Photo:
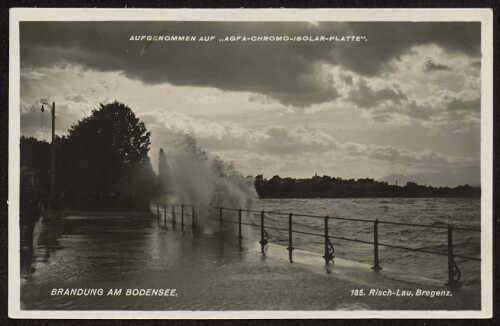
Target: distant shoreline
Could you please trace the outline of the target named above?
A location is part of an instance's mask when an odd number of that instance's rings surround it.
[[[398,185],[366,178],[364,179],[343,179],[334,177],[326,176],[321,177],[316,175],[309,179],[303,179],[283,178],[276,176],[268,180],[259,175],[255,179],[255,188],[260,198],[481,198],[481,188],[467,185],[463,185],[452,188],[448,187],[435,187],[424,185],[420,185],[414,182],[407,182],[403,187]]]

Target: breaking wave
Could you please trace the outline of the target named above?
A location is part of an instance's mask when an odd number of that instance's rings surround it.
[[[246,178],[237,171],[232,163],[225,162],[217,156],[207,152],[200,147],[192,136],[186,135],[180,137],[176,143],[167,147],[164,153],[160,152],[159,174],[162,181],[164,190],[162,197],[169,205],[182,204],[191,205],[197,208],[197,222],[206,229],[210,229],[212,223],[214,211],[211,207],[234,207],[250,209],[257,196],[254,186],[254,178]]]

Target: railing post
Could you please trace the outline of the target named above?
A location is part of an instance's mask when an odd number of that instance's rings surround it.
[[[328,260],[329,254],[329,241],[328,236],[329,238],[329,232],[328,227],[329,229],[328,222],[328,217],[327,215],[324,219],[324,253],[325,253],[324,257],[325,261],[325,265],[328,265],[329,263],[329,258]]]
[[[292,218],[293,214],[291,212],[289,215],[289,245],[287,249],[288,249],[289,253],[289,259],[290,263],[293,263],[293,253],[294,247],[293,249],[292,232]]]
[[[242,209],[239,209],[238,212],[238,234],[239,246],[240,252],[243,248],[242,247],[242,226],[241,222],[242,218]]]
[[[168,204],[164,203],[164,225],[166,228],[167,218],[167,205]]]
[[[176,205],[172,204],[172,225],[175,226],[176,222],[175,210],[175,206]]]
[[[378,223],[379,223],[378,219],[375,219],[374,222],[374,266],[371,268],[375,271],[378,271],[382,269],[379,264],[378,245]]]
[[[331,260],[333,264],[333,258],[335,258],[334,253],[334,249],[333,245],[330,241],[329,236],[329,229],[328,222],[329,218],[327,215],[324,219],[324,236],[325,254],[323,257],[325,260],[325,265],[328,265]]]
[[[453,281],[453,242],[452,227],[448,225],[448,233],[447,231],[448,239],[448,284],[451,288]]]
[[[219,211],[220,209],[219,214],[220,228],[220,232],[222,232],[223,226],[223,220],[222,222],[223,214],[223,208],[221,207],[220,206]]]
[[[264,249],[265,245],[267,242],[265,239],[264,220],[264,216],[265,212],[263,211],[261,211],[261,238],[260,242],[261,246],[261,252],[263,255],[265,254]]]
[[[157,219],[160,219],[160,205],[161,204],[157,203]]]
[[[448,280],[448,287],[453,290],[459,287],[460,285],[459,281],[461,276],[460,271],[455,263],[454,259],[453,246],[453,229],[452,225],[449,225],[448,228]]]
[[[182,204],[181,207],[181,225],[183,231],[184,228],[184,204]]]

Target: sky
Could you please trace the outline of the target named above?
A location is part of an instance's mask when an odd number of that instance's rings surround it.
[[[468,22],[218,22],[21,22],[20,27],[21,88],[21,134],[47,140],[50,136],[50,113],[40,113],[41,102],[56,102],[56,135],[64,135],[72,125],[103,103],[118,101],[127,104],[152,132],[150,157],[156,166],[159,148],[169,148],[180,133],[193,135],[204,150],[232,163],[244,175],[255,175],[308,178],[315,174],[347,178],[372,178],[400,184],[410,181],[436,186],[480,185],[481,56],[480,23]],[[319,42],[305,41],[271,42],[218,40],[238,36],[284,36],[295,37],[337,36],[338,41]],[[133,37],[142,35],[179,36],[194,36],[196,41],[135,41]],[[359,41],[341,41],[342,36],[360,36]],[[197,41],[200,37],[216,36],[212,41]]]

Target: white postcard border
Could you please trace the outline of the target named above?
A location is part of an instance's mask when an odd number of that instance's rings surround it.
[[[9,271],[8,313],[11,318],[82,319],[158,319],[218,319],[281,318],[287,319],[298,318],[474,318],[489,318],[493,316],[493,269],[493,236],[492,224],[493,214],[493,179],[492,175],[493,167],[493,13],[491,9],[285,9],[83,9],[14,8],[10,10],[9,69],[9,158],[8,234],[9,242],[8,251]],[[29,311],[20,309],[20,287],[21,283],[19,261],[19,174],[20,164],[19,149],[20,127],[20,65],[19,22],[24,21],[166,21],[178,21],[422,21],[481,21],[481,27],[482,74],[481,87],[481,283],[481,295],[482,309],[477,311],[270,311]]]

